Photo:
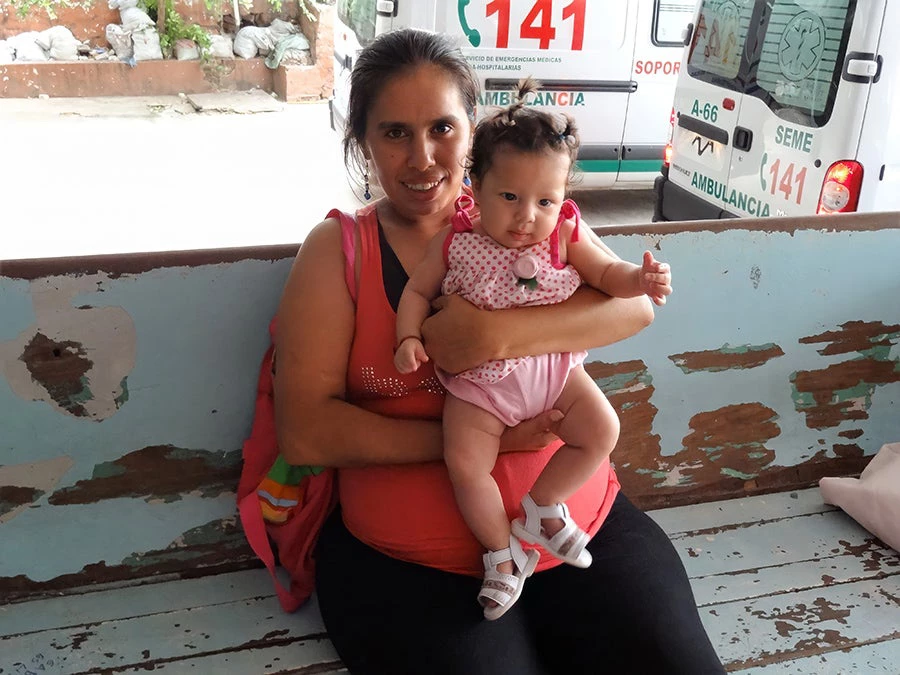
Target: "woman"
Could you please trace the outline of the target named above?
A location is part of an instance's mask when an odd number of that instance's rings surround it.
[[[344,156],[361,162],[366,180],[375,175],[386,196],[358,213],[355,231],[344,230],[337,218],[324,221],[306,238],[288,279],[279,311],[276,423],[280,451],[290,463],[338,467],[340,507],[325,524],[316,551],[318,596],[328,635],[352,673],[594,673],[724,673],[701,626],[685,571],[665,534],[618,493],[618,483],[607,461],[570,501],[572,516],[593,538],[588,547],[595,561],[589,571],[557,567],[555,558],[543,556],[522,600],[499,621],[485,622],[476,602],[482,568],[479,546],[458,513],[442,456],[442,391],[433,376],[433,364],[454,373],[493,359],[599,347],[635,334],[653,319],[646,299],[611,299],[586,287],[558,305],[483,313],[456,297],[445,300],[441,310],[423,325],[423,336],[432,361],[408,376],[393,369],[395,310],[407,278],[424,255],[429,240],[448,223],[461,190],[479,86],[460,52],[443,36],[406,30],[381,35],[358,56],[352,76]],[[494,475],[510,516],[559,443],[551,431],[561,413],[553,410],[506,432]]]

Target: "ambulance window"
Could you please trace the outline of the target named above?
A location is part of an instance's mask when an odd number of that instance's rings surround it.
[[[695,28],[688,58],[688,73],[694,77],[727,88],[737,90],[741,88],[738,77],[742,54],[755,4],[755,0],[701,0],[698,24]]]
[[[337,0],[337,12],[339,20],[354,32],[360,45],[365,46],[375,38],[376,0]]]
[[[696,0],[656,0],[655,4],[652,41],[655,46],[677,46],[683,43],[683,32],[692,19]]]
[[[770,108],[781,117],[796,123],[817,127],[827,123],[840,80],[843,62],[857,0],[776,0],[772,6],[756,74],[756,86],[749,92],[766,101]]]

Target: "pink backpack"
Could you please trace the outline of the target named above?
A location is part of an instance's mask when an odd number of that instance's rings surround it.
[[[288,465],[278,452],[274,415],[274,341],[277,322],[277,316],[269,325],[271,344],[262,359],[251,434],[242,447],[243,464],[237,495],[240,519],[248,542],[256,555],[262,560],[272,577],[281,606],[286,612],[293,612],[308,599],[314,588],[315,570],[313,554],[319,531],[337,501],[335,470],[318,467],[301,467]],[[354,223],[353,217],[333,209],[327,216],[341,219],[348,287],[355,302],[354,249]],[[285,588],[277,577],[273,543],[278,555],[278,562],[290,575],[290,588]]]

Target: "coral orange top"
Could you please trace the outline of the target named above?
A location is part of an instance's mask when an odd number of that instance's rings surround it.
[[[457,507],[446,468],[442,462],[339,469],[338,486],[344,521],[351,534],[370,546],[394,558],[459,573],[477,576],[483,575],[482,548],[467,527]],[[347,382],[347,401],[373,412],[392,417],[440,419],[444,394],[430,362],[409,375],[400,375],[392,365],[396,315],[384,292],[377,215],[373,204],[357,212],[361,248],[355,334],[349,360]],[[521,500],[561,442],[557,442],[540,451],[501,454],[492,473],[501,492],[509,519],[519,516]],[[606,518],[620,485],[607,460],[581,489],[566,502],[579,526],[593,536]],[[537,571],[557,566],[561,561],[543,552]],[[345,235],[345,252],[353,262],[353,253],[346,245],[354,239]]]

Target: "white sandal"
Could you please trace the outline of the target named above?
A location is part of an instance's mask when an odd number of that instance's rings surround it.
[[[526,494],[521,503],[526,517],[524,523],[521,518],[515,519],[511,525],[512,533],[523,541],[533,545],[539,545],[559,559],[575,567],[586,568],[591,565],[592,557],[586,547],[590,540],[589,535],[579,528],[571,517],[567,506],[563,503],[546,506],[537,506],[530,494]],[[541,521],[547,518],[558,518],[564,521],[564,527],[550,538],[544,530]]]
[[[478,601],[484,608],[484,617],[489,620],[497,620],[519,599],[525,579],[533,573],[540,556],[534,549],[526,553],[517,539],[511,536],[509,548],[496,551],[489,551],[482,556],[485,571],[482,586],[478,596]],[[497,564],[511,560],[516,571],[513,575],[501,573],[497,569]],[[487,606],[487,600],[495,602],[496,606]]]

